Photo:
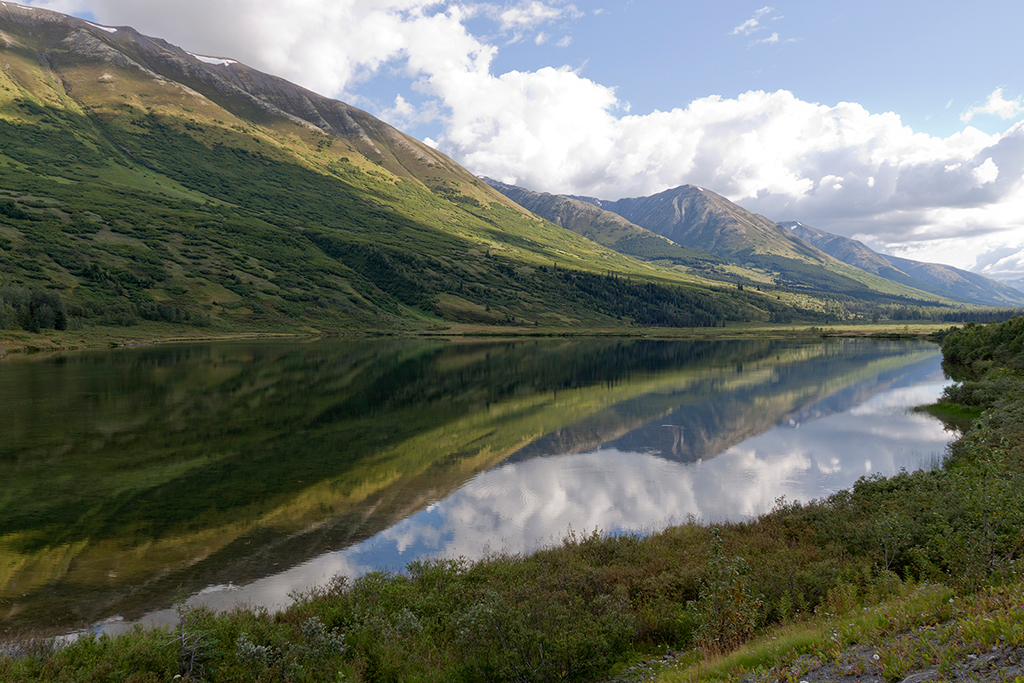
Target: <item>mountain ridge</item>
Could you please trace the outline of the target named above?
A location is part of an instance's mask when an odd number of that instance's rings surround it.
[[[517,204],[561,227],[570,230],[621,253],[647,260],[665,260],[679,264],[704,266],[725,263],[707,252],[702,252],[678,245],[671,240],[632,223],[616,213],[602,209],[598,204],[570,196],[535,192],[484,177],[483,181]]]
[[[906,294],[910,290],[964,303],[994,306],[1024,306],[1024,298],[1012,287],[970,272],[939,264],[927,264],[877,253],[859,242],[795,222],[776,222],[747,210],[712,191],[692,185],[683,185],[650,196],[609,201],[587,196],[536,194],[522,188],[487,181],[510,198],[560,225],[565,211],[557,206],[558,202],[576,202],[591,206],[603,216],[612,213],[637,226],[691,249],[784,274],[786,260],[804,261],[812,267],[820,266],[840,276],[850,276],[869,286],[878,286],[878,279],[894,283]],[[575,231],[585,234],[593,233],[596,217],[577,210]],[[603,244],[621,250],[614,241],[604,240]],[[838,265],[835,261],[857,269],[855,273]],[[806,272],[807,265],[797,268]]]
[[[584,196],[564,196],[570,200],[586,203],[605,212],[615,213],[635,226],[669,239],[685,248],[709,254],[729,264],[732,272],[723,273],[721,268],[707,275],[713,278],[757,287],[766,284],[788,291],[827,296],[837,295],[879,302],[901,300],[903,304],[945,304],[950,302],[947,296],[889,280],[846,264],[800,239],[767,218],[749,211],[712,191],[690,185],[684,185],[651,196],[610,201]],[[534,193],[508,185],[497,188],[514,200],[530,197],[525,207],[541,210],[544,217],[558,223],[559,217],[551,200],[540,201]],[[578,225],[575,230],[586,233],[587,227]],[[605,241],[606,245],[617,248],[613,242]]]
[[[818,250],[781,232],[775,222],[763,216],[753,213],[710,190],[692,185],[683,185],[647,197],[627,198],[611,201],[585,197],[578,198],[615,213],[638,225],[685,246],[701,249],[716,255],[736,257],[750,254],[769,253],[793,258],[822,261],[823,254]]]
[[[778,225],[842,261],[894,281],[901,282],[924,290],[970,303],[997,306],[1024,306],[1024,293],[995,280],[948,265],[922,262],[878,253],[866,246],[862,242],[823,231],[798,222],[785,222]]]
[[[261,72],[233,59],[206,60],[164,40],[147,36],[128,26],[104,27],[85,20],[51,11],[4,3],[0,10],[0,16],[16,23],[44,22],[73,29],[73,33],[60,41],[61,45],[71,51],[137,70],[158,81],[167,81],[212,100],[218,96],[239,99],[267,116],[285,118],[346,140],[365,156],[377,156],[376,161],[396,175],[422,179],[431,168],[460,174],[470,186],[481,187],[475,177],[442,153],[414,139],[368,113],[349,104],[320,95],[279,77]],[[395,147],[411,156],[402,159],[393,151]],[[169,79],[168,71],[180,77]]]

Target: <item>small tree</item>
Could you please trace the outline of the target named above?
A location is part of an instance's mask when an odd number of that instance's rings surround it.
[[[743,558],[726,556],[723,552],[723,543],[718,529],[714,527],[709,565],[709,576],[699,580],[699,598],[695,606],[695,615],[698,621],[697,635],[700,646],[710,652],[725,652],[735,648],[752,637],[761,617],[763,609],[763,602],[760,596],[755,596],[750,587],[747,572],[748,568]]]
[[[17,324],[17,312],[9,303],[0,301],[0,329],[5,330],[13,329]]]

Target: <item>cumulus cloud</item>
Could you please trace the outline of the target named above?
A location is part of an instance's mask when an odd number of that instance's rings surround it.
[[[560,7],[535,0],[531,2],[525,2],[500,12],[501,28],[504,31],[530,29],[563,17],[578,17],[583,14],[572,4]]]
[[[1024,112],[1024,108],[1019,97],[1013,100],[1006,100],[1003,96],[1003,88],[998,88],[993,91],[985,105],[973,107],[959,117],[962,121],[967,122],[971,121],[976,114],[983,114],[996,115],[1004,119],[1011,119]]]
[[[1024,243],[1019,242],[1008,246],[999,247],[980,255],[972,269],[988,277],[1014,282],[1016,287],[1024,286]]]
[[[753,16],[734,28],[729,35],[740,35],[749,36],[764,28],[761,22],[763,17],[773,12],[775,9],[769,6],[765,6],[756,11]]]
[[[874,237],[873,244],[904,256],[968,267],[978,253],[1024,227],[1024,211],[1019,200],[1024,193],[1024,130],[1019,124],[1001,135],[987,135],[971,127],[944,139],[914,132],[893,113],[873,114],[853,102],[830,106],[802,101],[786,91],[745,93],[735,98],[708,97],[693,101],[685,108],[622,116],[613,90],[564,69],[502,75],[488,79],[488,96],[457,103],[439,146],[480,173],[540,190],[612,198],[647,195],[685,183],[703,185],[776,220],[795,219],[849,236]]]

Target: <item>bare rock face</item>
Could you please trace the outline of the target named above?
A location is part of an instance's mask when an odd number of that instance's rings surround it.
[[[137,69],[153,77],[158,75],[130,58],[121,51],[114,48],[99,38],[91,31],[83,27],[72,28],[70,34],[59,44],[62,48],[78,55],[88,57],[115,65],[122,68],[130,68]]]

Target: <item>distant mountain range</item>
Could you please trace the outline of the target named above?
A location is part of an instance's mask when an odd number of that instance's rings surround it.
[[[577,198],[621,216],[631,222],[683,245],[720,255],[739,259],[766,254],[821,263],[827,262],[819,251],[783,230],[774,222],[758,214],[753,213],[709,190],[691,185],[684,185],[649,197],[631,198],[609,201],[586,197]]]
[[[796,288],[809,284],[820,289],[865,297],[864,289],[889,289],[878,282],[879,277],[897,288],[895,292],[911,297],[922,292],[965,303],[1003,307],[1024,306],[1024,292],[987,278],[949,266],[930,264],[879,254],[859,242],[796,223],[778,223],[746,209],[705,188],[686,185],[648,197],[608,201],[595,198],[541,194],[485,179],[503,194],[535,213],[622,252],[622,240],[617,236],[632,228],[630,245],[644,241],[637,228],[670,239],[672,243],[700,253],[707,253],[741,266],[772,273],[775,280]],[[615,224],[619,233],[612,233],[602,227]],[[636,251],[632,254],[645,258],[659,258]]]
[[[950,266],[916,261],[877,253],[858,241],[828,233],[797,222],[787,222],[779,224],[801,239],[844,262],[894,281],[962,301],[995,306],[1024,306],[1024,292],[997,281]]]
[[[928,280],[922,270],[890,262],[902,280],[850,265],[767,219],[700,188],[685,186],[648,198],[612,201],[544,195],[481,181],[450,158],[353,106],[321,96],[228,58],[197,55],[127,27],[102,26],[55,12],[4,2],[0,4],[0,330],[173,324],[207,326],[224,330],[378,331],[471,330],[481,326],[560,329],[616,329],[633,326],[718,326],[733,322],[826,322],[915,310],[947,313],[963,301],[1020,305],[1007,291],[982,298],[983,283],[971,280],[972,297],[959,294],[965,283],[935,271],[945,286]]]

